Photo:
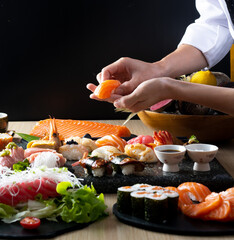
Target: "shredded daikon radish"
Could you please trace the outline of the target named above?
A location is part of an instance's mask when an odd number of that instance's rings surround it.
[[[48,168],[52,168],[60,166],[59,165],[59,160],[60,160],[59,156],[55,154],[52,152],[41,152],[34,160],[32,164],[31,165],[33,168],[43,166],[47,166]]]
[[[71,182],[72,186],[81,186],[83,185],[79,182],[83,179],[77,178],[74,174],[67,170],[67,168],[50,168],[43,166],[42,167],[36,168],[28,168],[28,169],[24,171],[18,172],[12,171],[14,170],[0,168],[0,197],[4,192],[3,188],[7,187],[8,188],[21,183],[30,182],[37,180],[40,180],[44,178],[48,178],[57,183],[65,181]]]

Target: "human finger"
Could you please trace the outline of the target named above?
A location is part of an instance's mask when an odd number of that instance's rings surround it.
[[[86,88],[93,92],[94,92],[97,86],[94,84],[90,83],[86,85]]]

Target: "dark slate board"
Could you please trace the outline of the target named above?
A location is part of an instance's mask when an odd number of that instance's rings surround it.
[[[62,234],[76,230],[82,229],[88,226],[89,224],[68,223],[62,222],[64,221],[55,222],[42,219],[41,221],[41,225],[36,229],[29,230],[22,227],[19,222],[8,224],[1,222],[0,225],[0,238],[9,239],[46,239],[55,237]]]
[[[136,183],[145,183],[153,185],[168,186],[177,186],[184,182],[198,182],[203,184],[207,186],[210,190],[218,192],[234,186],[234,179],[226,171],[219,162],[215,158],[210,164],[211,170],[208,172],[199,172],[193,171],[193,166],[194,162],[187,157],[179,164],[180,171],[175,173],[162,172],[162,163],[146,164],[145,170],[137,175],[130,175],[126,176],[118,174],[114,176],[93,177],[92,175],[87,176],[84,174],[83,169],[79,166],[73,168],[76,175],[84,178],[84,183],[88,185],[93,184],[97,192],[108,193],[117,193],[117,188],[126,185],[132,185]],[[68,161],[69,166],[71,161]]]
[[[222,222],[208,221],[204,221],[197,219],[188,218],[180,212],[173,217],[169,220],[162,223],[152,223],[136,217],[129,215],[121,213],[117,210],[117,204],[114,204],[113,208],[113,212],[116,217],[122,222],[132,226],[147,230],[149,230],[157,232],[161,232],[169,234],[185,235],[194,236],[214,236],[233,235],[234,233],[233,222]]]

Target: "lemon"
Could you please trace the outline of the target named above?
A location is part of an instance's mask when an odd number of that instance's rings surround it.
[[[56,189],[57,193],[61,194],[62,195],[66,194],[67,189],[68,187],[72,187],[72,184],[69,182],[60,182],[59,184],[58,182]]]
[[[201,84],[212,85],[217,86],[217,82],[216,78],[213,73],[208,70],[206,71],[199,71],[197,72],[191,77],[190,82],[193,83],[197,83]]]

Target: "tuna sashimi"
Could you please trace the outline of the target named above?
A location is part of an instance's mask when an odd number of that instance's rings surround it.
[[[43,178],[40,179],[37,179],[34,181],[29,182],[25,183],[24,182],[15,184],[11,186],[3,188],[0,188],[0,202],[5,204],[14,206],[21,202],[25,202],[29,200],[34,200],[37,194],[42,194],[43,199],[47,199],[49,197],[55,197],[59,195],[56,191],[57,182],[54,181],[49,179]]]
[[[66,120],[56,119],[56,124],[59,135],[60,133],[60,138],[64,140],[64,139],[77,136],[82,137],[86,134],[88,133],[93,137],[102,137],[109,134],[114,134],[120,137],[130,137],[131,133],[129,129],[125,126],[116,125],[104,123],[94,122],[90,121],[70,120]],[[50,119],[44,119],[46,120],[39,121],[34,127],[30,133],[32,135],[39,137],[44,137],[49,134],[49,127]]]
[[[125,140],[120,137],[117,136],[113,134],[109,134],[111,135],[107,135],[99,139],[95,142],[98,147],[107,146],[113,146],[120,150],[122,152],[124,152],[124,148],[127,143]]]
[[[41,194],[43,199],[46,199],[50,197],[55,197],[59,195],[56,191],[56,187],[59,182],[65,181],[69,182],[74,186],[81,186],[81,184],[74,174],[64,169],[54,168],[48,168],[44,167],[42,168],[35,168],[19,172],[14,172],[7,168],[2,168],[1,170],[2,174],[0,176],[0,203],[2,203],[13,206],[17,205],[18,203],[25,202],[29,200],[33,200],[39,194]]]
[[[128,141],[127,140],[127,144],[136,144],[134,143],[146,144],[153,143],[154,141],[153,137],[149,135],[140,135],[136,137],[131,139]]]

